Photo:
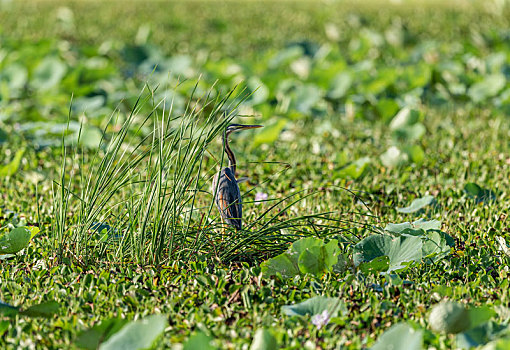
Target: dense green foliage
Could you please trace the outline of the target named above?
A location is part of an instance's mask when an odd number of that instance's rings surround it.
[[[0,334],[1,348],[97,348],[171,346],[184,343],[184,348],[290,348],[386,348],[389,343],[403,348],[475,346],[498,340],[503,348],[509,341],[510,297],[508,292],[510,153],[510,16],[502,1],[466,4],[386,4],[338,2],[131,2],[51,2],[0,2]],[[238,172],[249,179],[240,185],[243,194],[245,231],[222,233],[215,208],[211,207],[210,181],[222,162],[220,139],[224,113],[237,122],[265,124],[263,129],[233,136],[232,145],[239,159]]]

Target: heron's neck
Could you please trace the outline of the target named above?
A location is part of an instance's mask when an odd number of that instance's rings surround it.
[[[236,159],[234,154],[229,145],[228,137],[225,133],[223,137],[225,146],[225,151],[227,155],[229,160],[228,166],[231,170],[235,177],[236,173]]]

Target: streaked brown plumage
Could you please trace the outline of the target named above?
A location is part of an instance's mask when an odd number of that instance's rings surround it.
[[[235,156],[228,143],[228,137],[231,133],[236,131],[255,128],[263,127],[259,125],[252,125],[230,124],[226,129],[223,135],[223,139],[224,149],[229,160],[228,167],[223,168],[214,178],[213,183],[213,192],[215,192],[214,200],[220,212],[220,216],[224,222],[238,230],[242,229],[242,201],[240,191],[236,177],[236,161]]]

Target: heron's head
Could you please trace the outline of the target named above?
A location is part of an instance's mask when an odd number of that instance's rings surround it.
[[[233,132],[249,129],[251,129],[263,127],[262,125],[252,125],[234,124],[229,124],[226,130],[226,135],[228,135]]]

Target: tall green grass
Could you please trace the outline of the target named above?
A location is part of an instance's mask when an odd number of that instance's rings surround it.
[[[315,213],[292,217],[289,213],[290,208],[302,200],[317,193],[312,191],[293,194],[274,201],[272,205],[246,225],[244,230],[235,233],[222,226],[213,199],[215,188],[211,189],[212,176],[226,161],[224,151],[212,166],[206,159],[208,148],[236,115],[236,109],[246,96],[243,89],[234,89],[222,97],[213,98],[212,90],[200,97],[192,95],[182,115],[174,115],[171,101],[153,101],[154,91],[146,87],[128,117],[116,112],[108,119],[101,142],[92,154],[80,147],[80,136],[75,144],[65,146],[65,137],[62,141],[62,160],[59,180],[54,182],[52,227],[56,252],[60,259],[71,259],[82,265],[100,262],[133,262],[139,264],[165,264],[174,260],[213,259],[225,262],[235,260],[256,260],[278,254],[299,237],[318,234],[311,221],[321,220],[323,232],[338,233],[339,221],[329,213]],[[151,112],[141,118],[141,112],[147,104],[151,104]],[[342,224],[354,225],[358,223],[347,219]],[[141,132],[149,128],[150,132]]]

